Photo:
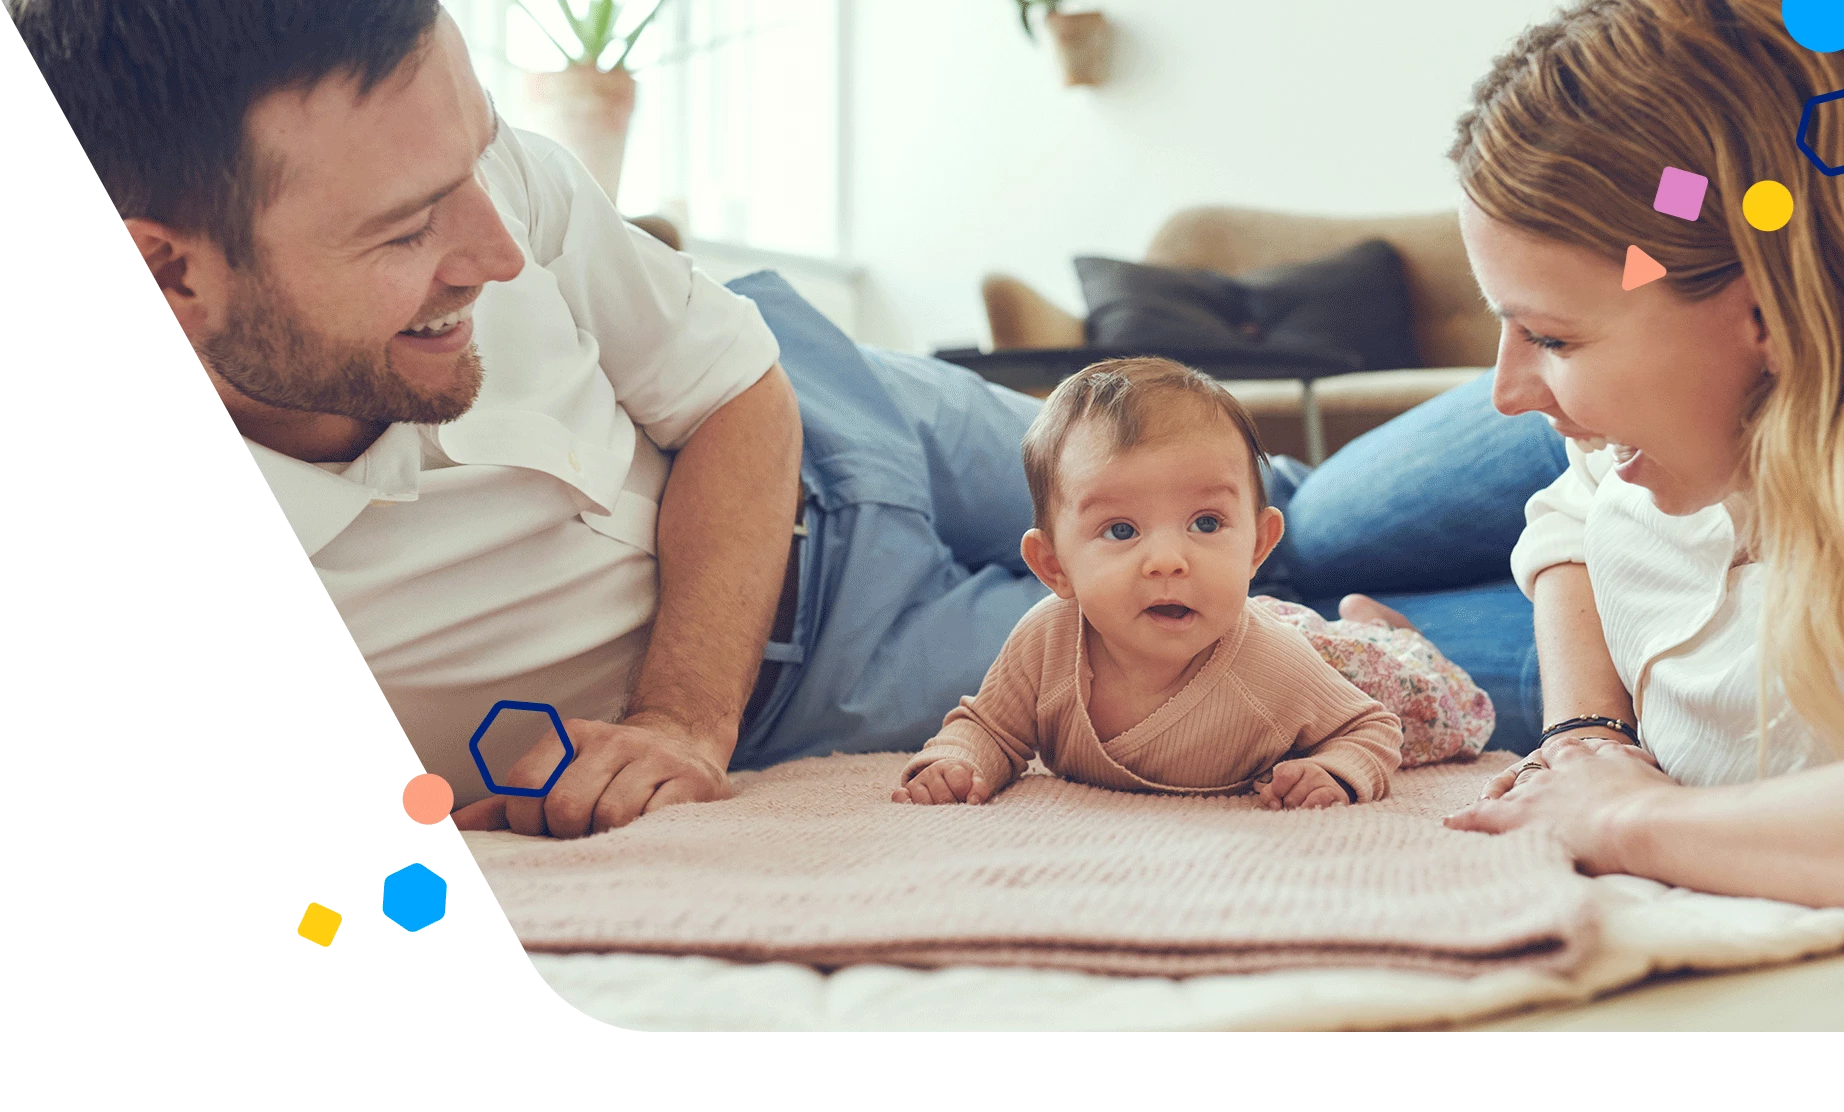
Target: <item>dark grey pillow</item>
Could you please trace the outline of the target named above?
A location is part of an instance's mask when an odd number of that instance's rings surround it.
[[[1156,351],[1179,349],[1234,349],[1250,347],[1259,336],[1248,289],[1232,279],[1209,271],[1158,267],[1096,257],[1077,257],[1074,262],[1088,309],[1085,336],[1088,347]]]
[[[1260,350],[1266,347],[1355,355],[1366,370],[1421,367],[1415,344],[1406,281],[1400,257],[1388,243],[1376,238],[1312,262],[1265,268],[1232,278],[1207,271],[1159,267],[1099,258],[1077,258],[1075,262],[1089,311],[1085,334],[1091,347],[1140,350],[1151,354],[1178,349]]]

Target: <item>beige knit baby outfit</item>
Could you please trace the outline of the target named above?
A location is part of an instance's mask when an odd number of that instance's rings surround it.
[[[1310,759],[1350,787],[1357,803],[1387,795],[1390,773],[1400,765],[1400,720],[1329,665],[1300,631],[1271,614],[1260,599],[1251,599],[1238,626],[1216,643],[1208,660],[1188,684],[1141,722],[1105,743],[1097,737],[1087,711],[1093,672],[1086,655],[1083,618],[1077,602],[1052,596],[1034,607],[1015,627],[976,695],[963,698],[947,716],[940,732],[903,769],[904,784],[929,763],[954,756],[974,764],[994,793],[1024,771],[1035,753],[1052,772],[1071,780],[1113,789],[1204,795],[1240,793],[1284,759]]]

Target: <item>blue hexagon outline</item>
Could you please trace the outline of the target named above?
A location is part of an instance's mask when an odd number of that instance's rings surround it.
[[[1797,146],[1813,165],[1826,175],[1834,177],[1844,173],[1844,166],[1832,166],[1824,162],[1807,141],[1806,136],[1817,107],[1822,104],[1844,98],[1844,89],[1834,91],[1813,96],[1806,101],[1796,135]]]
[[[496,794],[526,797],[545,797],[574,758],[575,751],[555,707],[546,703],[502,700],[494,704],[469,741],[469,751],[489,792]],[[501,786],[494,780],[478,745],[501,710],[525,710],[545,713],[550,719],[564,749],[564,755],[542,787],[528,788]]]
[[[408,932],[415,933],[446,918],[446,904],[447,884],[445,879],[422,863],[416,862],[387,875],[384,882],[382,908],[385,917]],[[401,883],[414,883],[421,887],[427,887],[423,875],[441,887],[441,910],[435,917],[412,928],[391,914],[389,909],[392,881],[398,878],[404,878]]]

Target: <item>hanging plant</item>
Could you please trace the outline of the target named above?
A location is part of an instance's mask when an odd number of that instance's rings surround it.
[[[1036,32],[1031,19],[1033,10],[1041,8],[1047,16],[1058,12],[1062,0],[1015,0],[1019,10],[1020,21],[1027,36],[1034,42],[1036,41]]]
[[[1070,86],[1096,86],[1106,81],[1110,49],[1110,28],[1105,16],[1099,12],[1066,13],[1061,10],[1062,0],[1014,0],[1018,7],[1021,24],[1028,37],[1035,43],[1037,36],[1032,20],[1033,9],[1042,9],[1044,22],[1054,37],[1066,84]]]

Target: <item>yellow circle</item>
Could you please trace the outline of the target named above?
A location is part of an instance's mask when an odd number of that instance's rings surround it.
[[[1793,215],[1794,203],[1791,193],[1783,184],[1772,180],[1758,181],[1746,191],[1742,201],[1744,217],[1753,228],[1766,232],[1777,231],[1786,225]]]

